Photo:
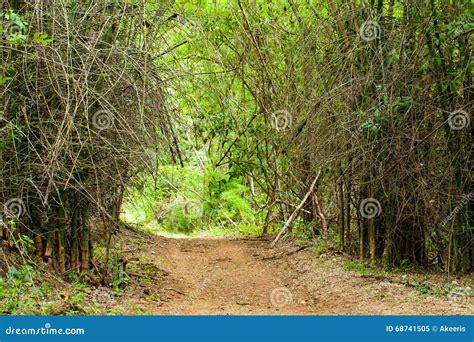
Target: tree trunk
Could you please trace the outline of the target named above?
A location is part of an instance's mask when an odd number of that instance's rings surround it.
[[[89,203],[86,203],[82,208],[82,228],[81,251],[81,272],[87,273],[89,271],[90,249],[89,251],[90,241],[89,215]]]

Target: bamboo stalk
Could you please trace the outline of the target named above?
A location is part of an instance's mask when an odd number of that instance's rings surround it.
[[[307,200],[313,191],[322,171],[322,167],[320,167],[319,170],[310,187],[309,190],[303,198],[299,205],[296,208],[285,223],[280,232],[270,246],[273,248],[283,235],[289,227],[290,226],[292,221],[296,216]]]

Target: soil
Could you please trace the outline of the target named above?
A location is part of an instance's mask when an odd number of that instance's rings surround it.
[[[447,296],[448,287],[454,280],[461,286],[472,286],[472,278],[455,279],[439,274],[405,274],[398,272],[389,276],[374,274],[366,275],[344,269],[343,264],[349,262],[345,256],[337,253],[316,255],[312,249],[298,246],[294,241],[285,240],[271,250],[269,238],[169,238],[129,232],[125,239],[127,250],[127,269],[132,278],[121,296],[99,294],[95,296],[106,311],[131,314],[202,315],[360,315],[466,315],[474,313],[473,296],[458,294]]]

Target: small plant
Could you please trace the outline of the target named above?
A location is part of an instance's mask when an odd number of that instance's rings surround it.
[[[333,252],[337,250],[337,242],[335,242],[328,238],[323,236],[321,236],[314,242],[314,246],[312,249],[314,253],[318,256],[329,252]]]
[[[15,241],[16,246],[18,250],[27,254],[30,253],[34,252],[36,249],[35,245],[33,240],[26,235],[22,235],[19,239]]]
[[[415,289],[423,294],[427,295],[438,296],[442,296],[444,295],[444,291],[436,287],[426,284],[420,284],[416,286],[415,285]]]
[[[43,282],[40,287],[35,284],[35,280],[38,276],[37,272],[30,265],[26,265],[19,268],[13,266],[9,267],[5,278],[0,278],[0,314],[26,314],[41,313],[47,309],[41,305],[38,313],[38,307],[34,304],[44,301],[44,299],[55,295],[54,294],[51,283]]]
[[[411,272],[415,271],[416,267],[407,259],[402,259],[400,263],[400,270],[404,272]]]
[[[385,275],[385,272],[377,269],[372,268],[366,264],[364,263],[360,263],[351,261],[347,261],[342,264],[342,268],[345,270],[357,272],[363,276],[372,276],[376,275],[381,276]]]
[[[111,259],[110,267],[112,271],[111,274],[111,282],[110,280],[109,285],[113,290],[116,294],[120,293],[130,280],[127,273],[123,269],[121,261],[117,259],[113,259],[112,261]]]
[[[228,235],[236,232],[243,235],[259,233],[262,219],[256,212],[251,201],[250,191],[242,178],[215,168],[209,164],[203,168],[193,164],[182,167],[174,165],[164,165],[159,168],[160,177],[153,177],[149,175],[139,175],[133,188],[129,188],[129,193],[126,199],[125,212],[122,217],[124,221],[141,226],[143,230],[162,230],[172,233],[196,234],[201,233],[215,235]]]

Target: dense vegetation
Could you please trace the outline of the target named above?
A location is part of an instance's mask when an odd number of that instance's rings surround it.
[[[470,120],[474,97],[472,59],[473,5],[468,1],[292,1],[162,1],[60,0],[29,2],[10,0],[1,4],[2,44],[0,130],[0,202],[4,206],[0,236],[27,258],[35,254],[61,274],[75,272],[98,272],[107,277],[108,267],[95,267],[93,234],[105,248],[104,265],[108,265],[111,236],[124,220],[151,230],[163,230],[176,233],[247,234],[278,233],[283,226],[288,232],[321,243],[333,240],[341,251],[389,268],[408,264],[458,273],[471,272],[474,266],[474,244],[472,186],[472,127]]]

